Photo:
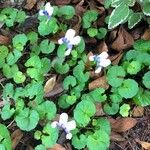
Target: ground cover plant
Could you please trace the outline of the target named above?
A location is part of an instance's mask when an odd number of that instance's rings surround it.
[[[53,149],[82,149],[97,150],[118,149],[113,142],[125,142],[126,140],[131,143],[119,146],[123,149],[132,145],[127,134],[123,137],[120,133],[132,132],[132,128],[139,124],[144,122],[141,118],[147,119],[140,133],[149,131],[147,121],[149,111],[150,99],[150,31],[149,27],[150,5],[150,0],[141,1],[131,0],[115,0],[71,1],[36,1],[26,0],[28,1],[0,2],[0,13],[0,150],[23,149],[48,150]],[[149,149],[150,147],[148,136],[146,132],[142,140],[140,135],[132,140],[136,143],[136,148],[142,148]]]

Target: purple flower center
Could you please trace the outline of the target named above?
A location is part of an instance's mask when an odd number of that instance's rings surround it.
[[[63,37],[62,39],[63,43],[65,43],[66,44],[68,49],[72,49],[73,45],[71,44],[70,43],[70,42],[67,38]]]
[[[49,18],[50,20],[51,16],[52,15],[48,15],[50,14],[45,10],[43,10],[43,14]]]

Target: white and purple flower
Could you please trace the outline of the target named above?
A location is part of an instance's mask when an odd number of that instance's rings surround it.
[[[63,113],[60,115],[59,122],[56,121],[52,122],[51,126],[54,128],[56,128],[56,127],[60,130],[64,130],[66,134],[66,139],[71,139],[72,137],[72,135],[70,131],[76,128],[76,122],[74,120],[70,121],[68,121],[68,114],[64,113]]]
[[[95,73],[100,73],[103,67],[106,67],[110,65],[111,63],[110,59],[108,59],[108,55],[109,56],[107,52],[103,52],[99,55],[97,55],[89,56],[89,60],[91,61],[95,61],[96,63],[96,68]]]
[[[58,43],[61,44],[66,44],[67,46],[67,51],[65,52],[65,56],[71,55],[70,54],[73,47],[73,45],[78,45],[80,43],[81,39],[81,37],[79,36],[75,36],[75,30],[71,29],[69,29],[69,31],[68,29],[65,35],[65,36],[58,40]]]
[[[50,2],[48,2],[47,4],[46,2],[45,9],[44,10],[40,10],[39,13],[40,16],[47,16],[48,19],[50,19],[53,13],[54,9],[50,4]]]

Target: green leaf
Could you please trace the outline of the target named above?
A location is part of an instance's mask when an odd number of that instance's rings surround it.
[[[92,22],[96,21],[96,20],[98,16],[98,12],[95,10],[90,10],[86,11],[83,15],[83,28],[89,28],[91,26]]]
[[[15,120],[17,124],[17,125],[20,129],[25,131],[29,131],[33,129],[37,126],[39,119],[39,113],[38,115],[37,111],[33,110],[29,110],[29,108],[26,108],[23,110],[16,116]]]
[[[41,59],[42,66],[40,72],[41,70],[41,73],[45,74],[49,72],[51,68],[51,63],[50,59],[49,59],[45,57]]]
[[[76,78],[73,76],[68,76],[64,79],[63,84],[64,89],[68,90],[69,88],[69,86],[74,87],[76,84]]]
[[[118,93],[114,93],[110,95],[110,98],[113,103],[118,103],[122,102],[122,98]]]
[[[91,101],[87,101],[89,100],[85,101],[85,100],[77,104],[76,108],[74,110],[74,117],[76,121],[79,125],[79,126],[84,127],[90,122],[90,117],[94,116],[94,115],[96,111],[96,109],[94,103]]]
[[[10,98],[13,98],[14,92],[14,87],[12,83],[7,83],[4,88],[3,90],[2,97],[5,101],[9,101]]]
[[[144,3],[143,7],[142,11],[143,9],[143,13],[147,16],[150,16],[150,1],[145,3]]]
[[[83,134],[82,133],[79,137],[75,135],[76,136],[73,136],[72,140],[72,144],[74,147],[75,148],[80,150],[81,149],[85,148],[87,141],[86,143],[87,139],[86,136]]]
[[[95,102],[102,102],[106,100],[107,98],[106,94],[104,94],[105,90],[102,88],[96,88],[96,89],[92,91],[89,93],[90,99],[94,101]]]
[[[130,108],[130,105],[128,104],[123,104],[120,108],[120,109],[119,113],[124,117],[128,117]]]
[[[131,29],[140,22],[142,18],[142,14],[140,13],[133,13],[135,12],[131,13],[131,14],[128,19],[128,28]]]
[[[67,48],[68,47],[64,44],[60,45],[59,46],[57,52],[57,56],[61,58],[64,58],[65,56],[65,52]]]
[[[89,135],[87,139],[87,146],[89,150],[105,150],[109,147],[110,141],[109,135],[104,131],[102,130],[96,130],[94,134]]]
[[[107,119],[101,118],[99,119],[95,120],[97,119],[93,119],[92,125],[95,126],[96,130],[99,130],[100,129],[104,131],[109,135],[110,135],[111,131],[111,127],[109,121]]]
[[[25,64],[26,67],[31,67],[38,68],[38,69],[42,67],[41,61],[39,57],[40,56],[35,55],[31,57],[30,57]]]
[[[58,132],[57,128],[52,128],[50,124],[47,124],[43,129],[43,135],[41,137],[42,143],[45,147],[46,145],[46,148],[50,148],[54,146],[54,143],[55,145],[58,138]]]
[[[14,108],[10,108],[10,104],[8,103],[6,104],[5,105],[2,109],[1,114],[1,116],[3,120],[7,120],[7,119],[11,118],[11,117],[14,113],[15,112]]]
[[[83,61],[79,61],[81,62],[78,62],[78,64],[73,70],[73,74],[80,83],[84,83],[88,81],[89,77],[89,72],[84,73],[85,66]]]
[[[41,104],[36,107],[38,108],[35,108],[39,114],[40,119],[44,119],[51,120],[55,117],[56,113],[56,106],[53,102],[49,101],[46,101]]]
[[[95,37],[98,33],[98,29],[94,28],[88,28],[87,33],[90,37]]]
[[[6,59],[8,64],[8,65],[12,65],[15,64],[22,55],[22,53],[16,49],[14,50],[8,54]]]
[[[62,17],[68,20],[69,19],[70,19],[75,15],[75,11],[74,7],[67,5],[69,6],[63,6],[58,9],[57,14],[59,17]]]
[[[0,60],[1,60],[6,58],[8,54],[8,48],[6,46],[2,45],[1,47],[0,45],[0,57],[1,55]]]
[[[127,18],[129,14],[129,7],[126,5],[122,4],[118,6],[112,11],[112,12],[109,18],[108,29],[112,29],[118,26],[118,25],[123,23]]]
[[[133,99],[135,103],[135,104],[139,105],[143,107],[148,106],[150,105],[150,91],[146,90],[143,90],[141,87],[140,89],[136,96],[134,97],[133,98]]]
[[[150,52],[150,44],[149,40],[138,40],[134,43],[133,47],[134,45],[134,49],[138,50],[136,51],[145,52]]]
[[[25,81],[26,77],[22,72],[19,71],[15,73],[13,77],[14,81],[19,84],[19,83],[23,83]]]
[[[104,112],[105,112],[110,115],[113,115],[117,113],[119,109],[119,104],[117,103],[112,103],[110,106],[107,102],[104,106]]]
[[[61,96],[60,96],[58,100],[58,103],[59,107],[65,109],[69,107],[70,105],[66,100],[68,96],[69,95],[65,94]]]
[[[150,89],[150,71],[148,71],[148,72],[144,74],[143,79],[143,83],[146,88]]]
[[[46,39],[44,40],[40,43],[40,51],[45,54],[51,54],[49,53],[53,52],[54,48],[55,50],[55,46],[54,42],[51,41],[50,43],[48,39]]]
[[[123,97],[127,99],[127,98],[131,98],[135,96],[137,93],[139,89],[138,84],[135,80],[131,79],[126,79],[125,81],[124,79],[122,86],[118,88],[118,93]]]
[[[77,97],[73,95],[69,96],[67,96],[66,101],[69,105],[73,105],[77,100]]]
[[[48,35],[51,33],[56,33],[58,29],[57,20],[55,18],[51,17],[51,18],[47,23],[47,20],[41,21],[38,27],[38,30],[39,34],[43,36]]]
[[[35,150],[46,150],[46,147],[44,145],[40,144],[39,146],[38,144],[35,148]]]
[[[8,130],[7,127],[2,124],[0,124],[0,146],[1,144],[0,148],[4,148],[4,150],[11,150],[12,148],[12,144],[10,135]]]
[[[132,75],[134,75],[138,73],[142,68],[141,67],[141,63],[137,61],[133,61],[129,63],[127,67],[127,72]]]
[[[13,47],[20,51],[22,51],[24,46],[25,46],[28,40],[27,36],[24,34],[19,34],[15,36],[12,41],[13,45]]]
[[[105,28],[99,28],[98,31],[97,37],[98,39],[102,39],[105,38],[105,37],[107,33],[107,29]]]
[[[124,79],[125,75],[125,71],[124,71],[123,67],[119,66],[113,66],[110,68],[109,69],[107,73],[107,79],[109,84],[114,87],[119,87],[122,83]]]
[[[54,60],[53,63],[54,68],[56,72],[62,74],[66,74],[69,70],[69,65],[66,63],[64,63],[64,58],[58,58]]]
[[[32,31],[28,33],[27,36],[27,37],[31,44],[35,44],[38,40],[38,34],[35,32]]]
[[[25,21],[26,17],[26,15],[24,11],[22,11],[18,10],[18,11],[15,21],[19,23],[21,23]]]

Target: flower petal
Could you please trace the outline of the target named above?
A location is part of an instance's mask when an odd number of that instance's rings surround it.
[[[70,133],[66,134],[66,139],[70,139],[69,140],[72,138],[72,135],[73,134]]]
[[[58,123],[59,122],[55,121],[51,123],[52,128],[56,128]]]
[[[104,59],[105,57],[105,59],[109,56],[107,52],[103,51],[105,52],[103,52],[99,55],[100,59]]]
[[[44,16],[43,10],[40,10],[39,13],[40,16]]]
[[[94,61],[94,57],[96,56],[92,55],[94,56],[89,56],[89,60],[92,61]]]
[[[63,43],[63,38],[62,38],[58,40],[58,44],[63,44],[64,42]]]
[[[79,36],[77,36],[73,38],[70,42],[71,44],[76,45],[80,43],[81,39],[81,37]]]
[[[68,29],[65,35],[65,39],[66,38],[71,41],[72,41],[73,37],[74,39],[75,34],[75,30],[71,29]]]
[[[102,67],[100,66],[96,68],[95,73],[100,73],[102,69]]]
[[[68,49],[65,53],[65,57],[66,56],[70,55],[72,49]]]
[[[76,123],[73,119],[72,121],[67,122],[66,127],[66,129],[68,132],[75,129],[76,127]]]
[[[105,67],[109,66],[111,63],[112,62],[108,59],[102,59],[100,63],[100,66]]]
[[[60,127],[62,124],[66,124],[68,120],[68,114],[67,113],[62,113],[60,116],[59,121]]]

